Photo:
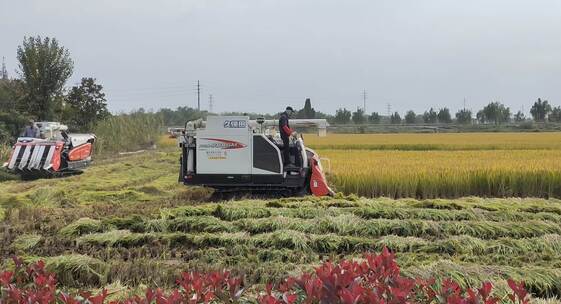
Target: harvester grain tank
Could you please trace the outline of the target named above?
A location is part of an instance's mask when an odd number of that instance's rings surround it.
[[[178,139],[181,150],[179,181],[187,185],[200,185],[214,188],[220,192],[250,191],[255,192],[269,192],[287,195],[313,194],[317,196],[323,196],[332,194],[325,177],[319,155],[311,149],[305,146],[301,135],[292,138],[289,145],[292,166],[284,166],[281,151],[284,147],[279,134],[274,131],[279,121],[262,119],[252,120],[245,116],[208,116],[206,121],[199,120],[188,122],[182,134]],[[319,129],[320,136],[324,135],[328,124],[324,119],[294,119],[290,121],[292,127],[300,128],[304,127]]]

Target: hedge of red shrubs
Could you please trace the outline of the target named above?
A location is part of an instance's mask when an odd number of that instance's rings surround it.
[[[250,302],[263,304],[320,303],[372,303],[376,304],[411,303],[491,304],[506,300],[514,303],[529,304],[529,297],[523,284],[509,280],[508,284],[513,292],[504,299],[500,299],[492,295],[493,284],[485,281],[479,289],[463,289],[452,280],[446,280],[437,285],[434,279],[412,279],[403,277],[392,253],[385,249],[380,255],[367,254],[362,262],[343,260],[337,264],[327,262],[315,269],[315,273],[306,273],[300,276],[287,278],[282,284],[275,286],[268,284],[265,289],[259,293],[253,291],[244,293],[247,289],[242,278],[234,276],[228,271],[206,273],[184,272],[178,280],[178,287],[170,291],[147,289],[144,295],[117,301],[108,301],[108,292],[104,290],[98,294],[83,292],[72,295],[58,289],[55,275],[46,271],[42,261],[26,266],[21,259],[14,258],[15,270],[0,272],[0,303],[56,303],[75,304],[79,303],[100,304],[105,303],[134,304],[219,303],[231,303]]]

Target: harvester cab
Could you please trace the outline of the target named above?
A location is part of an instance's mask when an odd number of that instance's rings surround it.
[[[284,166],[281,152],[284,148],[280,136],[275,129],[279,121],[262,119],[252,120],[245,116],[208,116],[206,121],[200,120],[188,122],[178,139],[182,152],[180,160],[180,170],[179,181],[187,185],[198,185],[211,187],[220,192],[235,192],[242,191],[276,193],[284,195],[292,195],[313,194],[317,196],[331,195],[333,191],[329,188],[324,174],[319,155],[311,149],[306,147],[302,136],[292,137],[289,146],[291,162],[294,166]],[[290,121],[292,127],[318,128],[321,137],[326,135],[327,122],[323,119],[294,119]]]
[[[9,160],[3,166],[10,171],[21,176],[26,179],[45,177],[59,177],[65,175],[81,173],[81,169],[87,167],[91,162],[91,156],[93,151],[93,147],[96,137],[92,134],[67,134],[68,126],[55,122],[36,122],[34,126],[38,128],[40,134],[39,138],[23,137],[18,138],[12,150]]]

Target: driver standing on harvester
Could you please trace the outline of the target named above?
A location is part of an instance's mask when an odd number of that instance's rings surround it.
[[[289,126],[289,119],[291,115],[292,115],[294,111],[292,107],[288,106],[284,112],[280,114],[279,123],[279,129],[282,141],[283,141],[283,159],[284,167],[289,167],[294,165],[290,163],[289,145],[289,137],[295,133]]]

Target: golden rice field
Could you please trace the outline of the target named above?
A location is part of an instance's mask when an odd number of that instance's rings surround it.
[[[304,135],[306,144],[316,149],[341,149],[346,150],[350,149],[387,150],[535,150],[533,149],[561,150],[561,132],[525,133],[515,132],[509,133],[505,132],[495,133],[406,133],[384,134],[329,134],[325,137],[319,137],[315,135]]]
[[[561,197],[561,133],[465,133],[459,134],[447,133],[445,134],[331,134],[322,138],[309,135],[305,137],[307,145],[316,149],[322,157],[329,158],[331,164],[324,162],[324,167],[331,167],[329,178],[334,187],[339,191],[372,197],[385,196],[397,198],[404,197],[426,198],[474,196],[511,197]]]

